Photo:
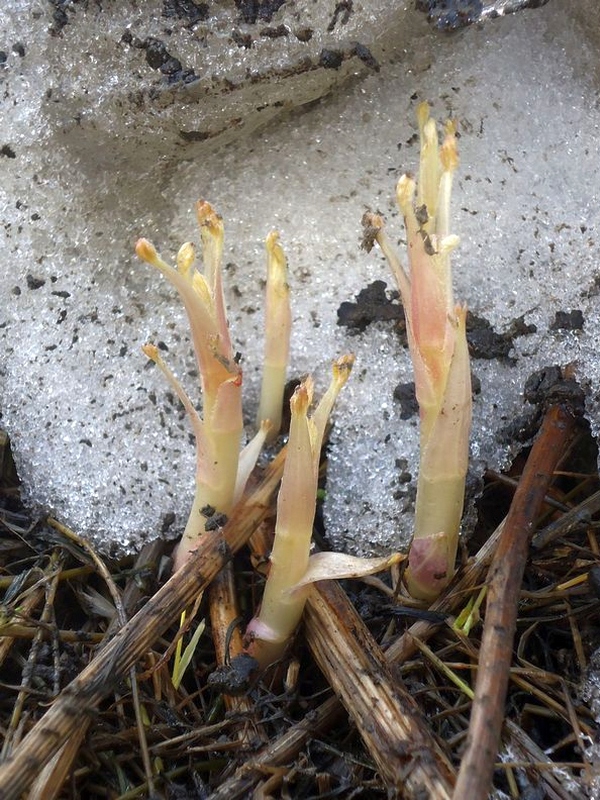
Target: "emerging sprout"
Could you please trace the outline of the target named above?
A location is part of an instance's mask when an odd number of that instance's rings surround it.
[[[241,369],[233,354],[225,312],[221,276],[223,222],[206,201],[197,204],[204,254],[204,274],[195,271],[193,245],[183,245],[178,254],[176,270],[165,263],[150,243],[140,238],[135,249],[140,257],[160,270],[177,288],[189,318],[203,391],[203,416],[199,415],[180,383],[166,365],[154,345],[146,345],[143,352],[156,363],[183,404],[194,429],[197,450],[196,493],[190,517],[176,551],[174,569],[178,569],[185,563],[206,526],[206,514],[228,514],[241,494],[267,435],[275,435],[279,429],[289,347],[291,320],[285,256],[274,231],[267,237],[267,281],[265,355],[262,391],[258,419],[261,429],[240,455],[239,448],[242,434]],[[320,452],[331,409],[351,370],[355,357],[347,355],[334,362],[332,382],[311,417],[308,413],[313,394],[312,378],[307,378],[292,396],[290,433],[277,510],[277,518],[271,566],[259,615],[248,625],[249,650],[263,668],[281,656],[301,617],[307,596],[306,585],[327,578],[351,577],[380,571],[401,557],[366,560],[333,553],[319,553],[309,558],[316,503]]]
[[[420,458],[414,536],[409,555],[406,583],[410,594],[419,599],[432,600],[442,591],[453,575],[463,505],[471,420],[471,383],[465,324],[467,307],[454,304],[451,276],[450,255],[459,238],[449,233],[450,199],[453,174],[458,164],[454,123],[446,123],[444,142],[439,146],[435,121],[429,117],[429,106],[423,102],[417,112],[421,141],[419,188],[411,176],[403,175],[397,185],[397,200],[404,217],[408,243],[409,271],[404,270],[386,234],[381,216],[367,213],[364,221],[368,237],[375,239],[389,262],[400,290],[406,318],[409,347],[414,370],[416,393],[420,411]]]
[[[290,402],[291,419],[289,440],[281,487],[278,498],[275,537],[269,573],[259,614],[248,626],[249,652],[263,668],[280,657],[300,620],[306,600],[306,585],[321,579],[359,576],[384,569],[399,558],[365,560],[334,553],[320,553],[310,556],[311,539],[315,512],[320,451],[328,419],[336,398],[347,379],[354,360],[353,356],[344,356],[334,363],[331,384],[312,415],[307,415],[313,397],[313,382],[309,377],[297,388]]]
[[[144,348],[146,355],[158,365],[183,404],[192,424],[196,440],[196,490],[194,502],[182,539],[175,552],[174,570],[179,569],[195,548],[198,538],[205,530],[207,512],[228,515],[241,494],[270,428],[269,421],[263,421],[255,437],[240,454],[240,447],[243,430],[241,389],[242,372],[232,349],[224,303],[221,272],[223,241],[223,222],[208,202],[200,201],[196,208],[203,246],[204,271],[200,274],[194,266],[195,256],[193,245],[186,243],[179,249],[176,269],[165,263],[147,240],[141,238],[136,245],[136,252],[140,258],[157,268],[177,289],[182,300],[190,323],[193,345],[200,373],[203,399],[202,418],[175,377],[162,360],[156,347],[148,345]]]

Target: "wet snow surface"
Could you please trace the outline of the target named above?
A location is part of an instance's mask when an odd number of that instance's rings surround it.
[[[500,469],[511,455],[505,430],[521,411],[525,378],[544,365],[572,363],[588,390],[588,414],[598,429],[599,253],[598,64],[591,3],[581,3],[575,19],[567,2],[555,0],[546,6],[448,35],[428,28],[423,15],[386,2],[363,14],[364,43],[381,67],[350,54],[357,35],[351,19],[315,30],[307,57],[317,65],[323,49],[342,52],[343,72],[357,75],[318,101],[314,99],[335,84],[336,70],[325,65],[295,72],[295,83],[285,84],[282,71],[301,62],[302,20],[283,6],[263,28],[286,23],[295,34],[263,35],[231,14],[212,37],[201,33],[204,19],[177,24],[150,53],[145,20],[116,11],[86,20],[82,6],[70,10],[63,28],[51,35],[52,5],[14,2],[6,13],[2,40],[5,125],[0,146],[3,233],[0,318],[0,406],[29,499],[108,550],[131,550],[160,532],[173,537],[181,531],[193,496],[194,446],[181,407],[139,349],[148,340],[156,342],[193,397],[199,398],[185,320],[176,298],[163,279],[133,257],[134,239],[143,234],[170,258],[185,240],[198,240],[192,205],[201,196],[214,204],[226,221],[226,289],[234,341],[243,357],[247,419],[255,418],[262,341],[262,289],[265,271],[264,236],[277,227],[288,256],[295,312],[290,378],[313,371],[320,389],[325,388],[331,359],[346,351],[356,353],[356,366],[335,410],[325,514],[328,535],[336,548],[380,553],[403,546],[410,534],[416,475],[418,427],[405,387],[412,379],[408,354],[393,320],[381,317],[357,329],[338,324],[338,309],[376,281],[385,281],[384,302],[395,287],[379,252],[360,250],[361,218],[367,207],[381,211],[401,252],[404,230],[394,204],[395,183],[403,171],[417,168],[415,105],[428,99],[438,120],[452,115],[459,121],[461,161],[453,194],[453,230],[462,238],[454,263],[456,299],[465,301],[486,331],[479,357],[496,342],[495,358],[473,358],[473,371],[482,386],[474,401],[473,473],[476,478],[486,463]],[[171,87],[166,52],[199,80],[202,66],[186,35],[205,43],[213,90],[180,95]],[[246,113],[253,121],[227,143],[202,136],[231,126]],[[273,120],[255,132],[259,94]],[[265,80],[243,85],[242,75],[261,70]],[[239,91],[221,92],[228,74],[235,75]],[[250,48],[232,39],[231,30],[251,38]],[[288,100],[312,102],[295,111]]]

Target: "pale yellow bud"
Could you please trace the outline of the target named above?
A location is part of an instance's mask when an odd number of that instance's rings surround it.
[[[195,259],[195,249],[192,243],[188,242],[181,246],[178,252],[176,262],[178,271],[184,276],[189,277],[190,272],[193,267]]]
[[[135,246],[135,251],[139,258],[152,265],[157,266],[157,262],[160,260],[157,251],[150,241],[144,238],[139,238]]]
[[[199,200],[196,205],[196,212],[198,223],[202,229],[206,229],[211,235],[222,235],[224,228],[222,218],[214,209],[211,204],[204,200]]]
[[[152,344],[148,343],[142,346],[142,350],[147,357],[151,360],[156,363],[160,358],[157,347]]]
[[[333,365],[333,379],[338,391],[345,385],[350,375],[356,357],[352,354],[346,354],[335,361]]]
[[[399,179],[396,190],[397,202],[405,218],[411,218],[416,220],[414,217],[414,209],[413,205],[416,187],[416,183],[413,177],[408,174],[404,174]]]
[[[297,416],[306,416],[312,400],[313,392],[313,382],[311,377],[308,377],[296,388],[290,401],[290,407],[292,415]]]
[[[440,150],[440,159],[442,166],[445,171],[455,171],[459,164],[459,160],[455,133],[456,127],[454,121],[449,121],[446,125],[446,134]]]

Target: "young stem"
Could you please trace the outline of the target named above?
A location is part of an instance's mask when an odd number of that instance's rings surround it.
[[[287,266],[285,257],[277,232],[273,231],[268,235],[266,242],[267,258],[267,282],[265,304],[265,345],[261,391],[257,420],[257,426],[266,420],[270,421],[271,427],[267,435],[267,442],[273,442],[278,435],[281,425],[283,400],[289,354],[289,345],[291,329],[290,291],[287,282]]]
[[[259,615],[248,625],[247,634],[251,640],[249,651],[263,668],[279,658],[300,621],[306,600],[306,588],[294,589],[307,572],[316,504],[319,457],[327,419],[337,396],[347,379],[354,359],[350,356],[345,356],[334,363],[332,383],[310,419],[308,413],[313,391],[312,381],[309,377],[296,390],[290,402],[291,420],[287,455],[277,506],[277,520],[269,574]]]

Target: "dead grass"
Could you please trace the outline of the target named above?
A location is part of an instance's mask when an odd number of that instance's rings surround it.
[[[209,585],[223,563],[233,562],[237,600],[243,620],[249,620],[261,594],[262,574],[254,569],[267,542],[278,469],[272,468],[247,504],[207,546],[192,565],[167,582],[169,545],[149,544],[137,559],[104,564],[89,548],[46,520],[32,522],[20,506],[17,481],[6,458],[0,507],[0,683],[0,727],[3,739],[0,792],[2,798],[110,798],[383,797],[451,797],[467,734],[483,627],[475,614],[470,631],[456,629],[452,622],[484,586],[499,534],[497,526],[508,511],[525,458],[521,458],[510,476],[490,475],[480,507],[480,526],[455,582],[427,613],[398,601],[388,583],[375,579],[338,586],[319,586],[312,591],[303,628],[287,661],[258,682],[251,679],[243,697],[208,680],[217,665],[210,625],[224,625],[203,600],[183,640],[187,643],[200,619],[208,623],[179,689],[171,682],[173,643],[178,634],[180,609],[191,608],[200,588]],[[592,652],[600,646],[597,521],[599,481],[591,436],[581,429],[556,473],[539,521],[521,589],[502,736],[504,745],[494,770],[494,787],[510,797],[584,798],[593,772],[583,753],[598,727],[579,694]],[[254,560],[243,545],[263,519],[266,523],[253,538]],[[226,659],[231,630],[216,637]]]

